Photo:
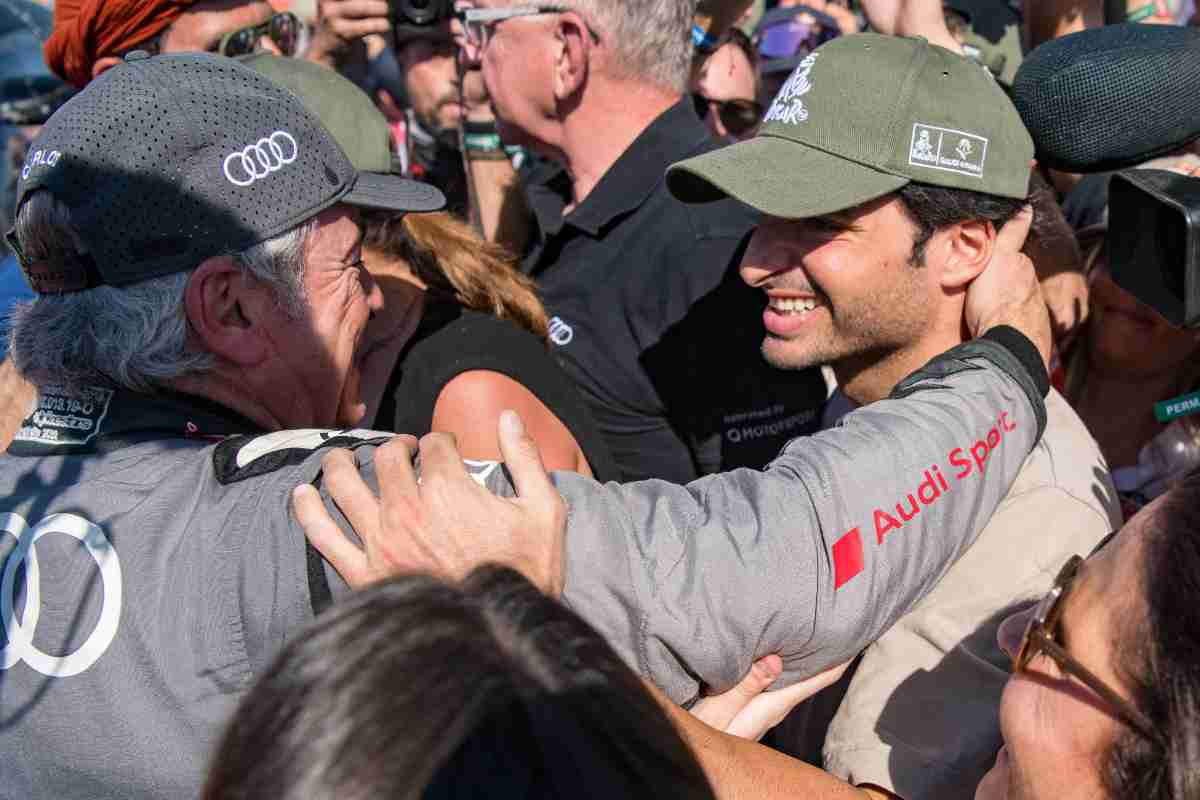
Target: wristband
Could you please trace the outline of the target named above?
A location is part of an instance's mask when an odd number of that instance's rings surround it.
[[[461,126],[463,133],[467,135],[478,134],[498,134],[497,124],[494,120],[490,121],[479,122],[467,120],[463,120]]]
[[[471,133],[464,132],[463,137],[463,147],[466,152],[503,152],[503,146],[498,134],[494,133],[487,134]]]

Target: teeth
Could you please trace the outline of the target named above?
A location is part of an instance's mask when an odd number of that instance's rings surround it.
[[[816,299],[812,298],[801,299],[795,298],[770,298],[770,307],[777,312],[786,313],[798,313],[811,311],[815,309],[817,305]]]

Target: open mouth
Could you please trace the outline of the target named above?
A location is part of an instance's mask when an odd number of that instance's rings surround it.
[[[768,297],[768,307],[777,314],[801,314],[812,311],[822,304],[816,297]]]
[[[763,313],[763,324],[769,334],[777,336],[786,337],[797,334],[812,320],[816,318],[822,308],[826,308],[827,304],[822,297],[811,294],[778,294],[768,293],[767,306]]]

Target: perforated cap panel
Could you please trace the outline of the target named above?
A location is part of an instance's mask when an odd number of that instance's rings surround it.
[[[1200,29],[1171,26],[1124,24],[1084,31],[1048,42],[1035,49],[1026,59],[1014,79],[1013,100],[1035,142],[1038,160],[1049,166],[1074,172],[1093,172],[1135,165],[1173,150],[1200,136]]]
[[[177,54],[131,60],[106,72],[55,114],[33,144],[21,178],[20,200],[35,189],[46,188],[71,209],[75,225],[106,283],[119,285],[191,268],[210,256],[235,252],[287,231],[335,203],[351,189],[358,175],[343,152],[299,100],[258,73],[226,58],[204,54]]]

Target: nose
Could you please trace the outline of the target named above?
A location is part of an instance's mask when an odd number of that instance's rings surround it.
[[[1019,649],[1026,629],[1035,612],[1037,604],[1033,603],[1026,608],[1010,615],[1001,623],[997,630],[997,642],[1001,650],[1011,658],[1015,659]]]
[[[760,288],[779,272],[786,271],[798,266],[799,260],[793,248],[788,247],[787,236],[780,231],[769,221],[765,221],[755,229],[748,244],[739,267],[739,274],[745,283],[754,288]]]

